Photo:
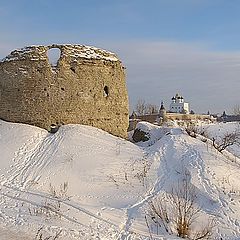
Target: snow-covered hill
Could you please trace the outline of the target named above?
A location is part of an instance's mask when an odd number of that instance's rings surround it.
[[[40,239],[41,234],[45,238],[59,234],[58,239],[110,239],[133,240],[148,239],[155,233],[149,220],[150,234],[146,222],[150,201],[160,194],[171,194],[171,189],[179,185],[183,178],[187,176],[188,181],[197,191],[197,198],[194,204],[201,208],[201,217],[196,221],[195,228],[204,225],[205,219],[212,217],[216,223],[213,229],[212,239],[240,239],[240,162],[239,158],[230,153],[221,154],[214,149],[211,144],[188,136],[181,128],[164,128],[152,126],[145,124],[145,129],[152,129],[149,142],[134,144],[126,140],[111,135],[101,130],[91,127],[79,125],[70,125],[62,126],[57,133],[51,134],[37,127],[0,121],[0,151],[1,155],[0,168],[0,239],[34,239]],[[168,235],[164,229],[160,227],[157,235],[152,236],[158,239],[177,239],[177,237]],[[212,134],[217,132],[212,128]]]

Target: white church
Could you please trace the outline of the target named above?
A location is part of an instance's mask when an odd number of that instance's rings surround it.
[[[172,96],[172,103],[171,101],[169,112],[176,113],[180,113],[189,114],[189,103],[185,102],[183,97],[181,96],[177,93],[173,98]]]

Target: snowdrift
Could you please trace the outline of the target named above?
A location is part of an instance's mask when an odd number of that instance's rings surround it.
[[[146,219],[149,215],[149,203],[162,194],[172,194],[172,189],[178,186],[185,177],[198,194],[194,204],[200,208],[201,216],[193,226],[192,231],[204,225],[209,217],[214,218],[215,223],[211,239],[240,239],[240,180],[239,176],[240,164],[239,158],[232,153],[222,154],[216,151],[209,142],[204,142],[189,136],[181,128],[164,128],[142,123],[142,128],[150,132],[150,141],[137,145],[123,139],[115,137],[101,130],[91,127],[79,125],[70,125],[62,126],[57,133],[51,134],[39,128],[22,124],[17,124],[0,121],[0,151],[1,155],[0,168],[0,236],[6,236],[7,229],[11,229],[11,233],[7,239],[18,239],[18,234],[28,239],[39,239],[40,233],[45,237],[56,236],[60,239],[126,239],[137,240],[150,239],[151,235],[156,239],[179,239],[173,234],[169,235],[162,226],[156,231],[153,223],[149,220],[146,225]],[[212,133],[219,134],[214,129]]]

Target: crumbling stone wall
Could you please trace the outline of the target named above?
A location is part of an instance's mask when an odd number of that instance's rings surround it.
[[[124,69],[119,59],[112,53],[92,47],[80,45],[52,45],[50,46],[30,46],[13,52],[0,62],[0,118],[7,121],[17,122],[35,125],[49,130],[52,124],[59,125],[63,124],[76,123],[94,126],[102,129],[117,136],[126,137],[128,122],[128,98],[125,81]],[[47,56],[47,51],[52,48],[60,48],[61,54],[56,67],[52,67]]]

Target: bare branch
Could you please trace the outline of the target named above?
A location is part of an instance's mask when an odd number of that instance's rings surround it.
[[[210,220],[208,224],[197,232],[193,232],[193,225],[197,223],[198,218],[201,213],[200,207],[196,205],[197,194],[193,185],[185,179],[183,181],[178,183],[177,187],[172,189],[172,191],[170,194],[162,193],[154,199],[149,203],[149,208],[148,215],[151,222],[153,226],[162,228],[166,233],[170,234],[174,234],[182,238],[195,239],[193,240],[202,239],[207,239],[211,236],[212,230],[214,226]],[[151,229],[148,221],[148,229]],[[156,232],[153,233],[157,234]],[[152,231],[151,234],[152,237]]]
[[[137,102],[136,107],[136,111],[137,115],[139,115],[140,116],[145,114],[146,107],[146,103],[145,100],[141,99],[140,98]]]
[[[236,104],[233,108],[233,114],[236,115],[240,115],[240,104]]]
[[[212,138],[212,142],[215,149],[216,149],[220,152],[221,152],[226,149],[226,148],[235,144],[240,146],[240,132],[237,128],[235,131],[231,133],[227,133],[222,137],[217,139],[214,137]]]

